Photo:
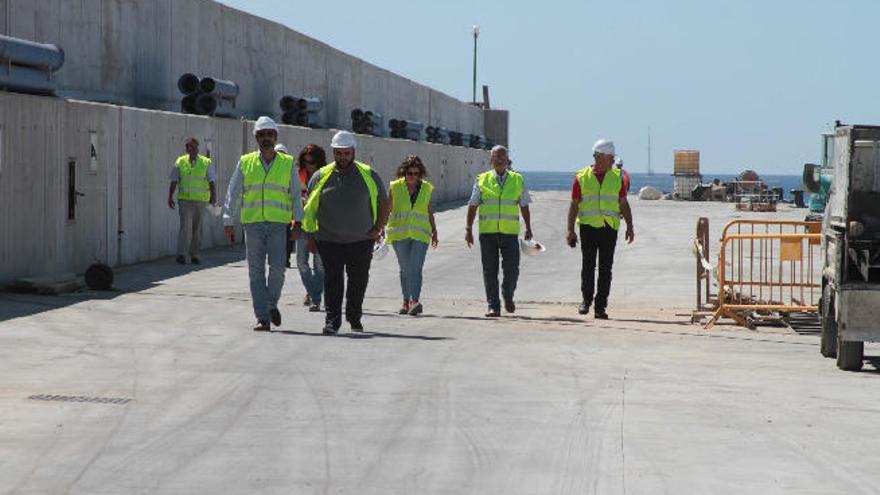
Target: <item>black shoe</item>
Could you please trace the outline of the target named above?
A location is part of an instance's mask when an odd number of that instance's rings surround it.
[[[179,264],[185,264],[186,262],[186,260],[184,256],[177,256],[176,258],[176,262]]]
[[[256,331],[270,331],[269,321],[258,321],[256,325],[254,326],[253,330]]]
[[[609,317],[605,310],[601,309],[596,309],[594,315],[595,319],[600,319],[605,320],[609,319]]]
[[[504,307],[506,312],[510,313],[514,313],[516,309],[516,306],[513,300],[505,300]]]
[[[326,323],[324,327],[323,328],[322,333],[325,335],[336,335],[338,332],[338,328],[334,326],[334,325],[330,323]]]
[[[583,302],[579,305],[578,309],[578,313],[581,315],[587,315],[589,312],[590,306],[591,305],[585,302]]]
[[[200,259],[197,257],[192,257],[191,259],[191,263],[195,265],[199,265],[200,263]]]
[[[363,332],[364,328],[362,323],[359,319],[357,320],[351,320],[349,321],[352,331],[357,332]]]
[[[487,312],[485,313],[485,317],[490,318],[495,318],[500,317],[500,311],[497,309],[493,308],[489,308]]]
[[[319,312],[321,311],[320,304],[313,304],[309,306],[309,312]]]
[[[279,310],[277,308],[273,308],[270,310],[271,322],[276,326],[280,326],[282,321],[281,315]]]
[[[415,304],[410,307],[409,311],[409,315],[413,316],[417,316],[423,312],[423,307],[421,303],[416,301]]]

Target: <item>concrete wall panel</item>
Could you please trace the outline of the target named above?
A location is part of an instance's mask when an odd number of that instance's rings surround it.
[[[64,272],[80,273],[97,260],[113,265],[128,264],[176,254],[178,212],[167,207],[169,173],[176,158],[184,153],[184,140],[191,135],[199,139],[203,155],[209,152],[218,173],[218,201],[223,201],[231,174],[241,155],[256,149],[252,121],[214,118],[72,100],[0,93],[0,233],[0,284],[22,276]],[[408,154],[418,154],[427,166],[436,189],[434,201],[439,203],[468,196],[476,173],[488,168],[488,153],[484,151],[387,138],[358,136],[357,159],[371,164],[387,184],[397,167]],[[296,156],[304,145],[313,143],[324,147],[331,162],[330,140],[335,130],[280,126],[279,138]],[[221,218],[206,216],[203,234],[204,248],[224,244]],[[75,162],[76,190],[85,195],[77,198],[75,222],[67,220],[68,163]],[[92,166],[92,138],[95,143],[95,162]]]
[[[278,100],[285,95],[321,97],[326,103],[321,122],[326,127],[350,128],[350,112],[354,107],[382,112],[386,126],[388,118],[404,118],[469,133],[483,133],[482,114],[479,109],[347,54],[281,25],[209,0],[0,0],[0,27],[14,36],[61,45],[66,52],[66,64],[56,75],[62,95],[75,98],[117,103],[144,108],[179,111],[180,94],[176,87],[177,78],[185,72],[234,80],[241,86],[236,110],[250,119],[262,114],[279,116]]]

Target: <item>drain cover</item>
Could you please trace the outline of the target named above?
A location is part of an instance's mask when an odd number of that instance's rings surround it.
[[[28,397],[29,399],[47,401],[73,402],[124,405],[132,401],[132,399],[128,398],[99,397],[79,396],[53,395],[45,394],[36,394]]]

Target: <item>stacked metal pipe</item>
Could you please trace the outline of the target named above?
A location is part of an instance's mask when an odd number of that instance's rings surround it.
[[[361,134],[367,134],[375,136],[383,136],[382,119],[382,114],[368,110],[364,111],[358,107],[351,111],[352,129],[355,132]]]
[[[426,136],[426,140],[429,142],[439,144],[449,144],[450,140],[450,134],[448,129],[441,127],[429,126],[425,128]]]
[[[323,109],[323,103],[321,99],[317,97],[297,97],[286,95],[280,99],[279,104],[282,111],[282,122],[288,125],[294,125],[315,128],[320,128],[320,118],[318,114]]]
[[[418,141],[421,139],[421,132],[424,128],[424,124],[420,122],[400,119],[389,119],[389,126],[391,130],[390,134],[392,138],[409,139],[409,140]]]
[[[0,77],[0,88],[20,92],[32,94],[51,95],[56,92],[56,85],[51,73],[60,69],[64,62],[64,52],[59,46],[52,44],[45,44],[8,36],[0,35]]]
[[[177,86],[184,96],[181,100],[181,111],[185,113],[201,115],[223,116],[234,117],[233,111],[239,91],[239,87],[235,82],[211,77],[198,78],[194,73],[184,73],[178,80]]]

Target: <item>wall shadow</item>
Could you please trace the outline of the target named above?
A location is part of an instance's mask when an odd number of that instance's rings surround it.
[[[144,291],[158,286],[162,281],[200,271],[244,260],[244,248],[242,244],[237,245],[203,250],[199,265],[188,264],[184,265],[177,264],[173,255],[152,261],[123,266],[114,268],[114,280],[113,289],[105,291],[97,291],[86,288],[72,293],[53,295],[46,295],[5,290],[0,292],[0,323],[17,318],[25,317],[93,300],[112,300],[122,295]]]

